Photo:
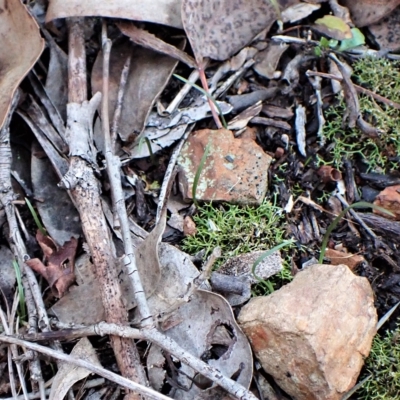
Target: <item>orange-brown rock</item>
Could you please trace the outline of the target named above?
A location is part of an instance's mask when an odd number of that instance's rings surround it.
[[[179,171],[179,186],[184,198],[188,200],[192,199],[192,192],[194,179],[207,145],[210,145],[207,157],[201,172],[196,191],[196,199],[204,201],[223,201],[242,204],[259,204],[263,201],[267,188],[268,181],[267,177],[268,169],[272,160],[252,138],[245,135],[245,137],[234,138],[232,132],[224,129],[216,130],[205,129],[193,133],[184,146],[178,159]]]
[[[250,341],[255,354],[265,371],[273,376],[278,385],[297,400],[339,400],[356,382],[365,358],[369,354],[373,337],[376,332],[377,315],[374,305],[373,292],[367,279],[354,275],[347,266],[342,265],[336,266],[315,264],[297,274],[292,282],[268,296],[254,298],[242,308],[238,321]]]
[[[384,189],[376,198],[374,204],[384,208],[394,214],[394,216],[390,216],[389,214],[381,212],[381,211],[374,209],[373,212],[387,218],[396,220],[400,220],[400,185],[394,185],[396,186],[391,186]]]

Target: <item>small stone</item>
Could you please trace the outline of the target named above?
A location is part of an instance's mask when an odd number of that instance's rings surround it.
[[[206,147],[210,143],[209,152],[200,175],[196,191],[196,200],[201,201],[224,201],[239,204],[248,204],[257,205],[261,204],[266,194],[268,183],[268,169],[272,160],[255,141],[247,137],[234,138],[232,132],[224,129],[216,130],[205,129],[193,133],[184,146],[178,159],[179,171],[179,186],[185,200],[192,200],[192,191],[194,179]]]
[[[183,232],[185,237],[188,236],[194,236],[197,232],[197,228],[195,223],[191,217],[190,216],[186,216],[184,219],[183,224]]]
[[[394,216],[390,216],[389,214],[381,212],[381,211],[374,209],[373,212],[389,219],[400,220],[400,185],[391,186],[386,188],[378,194],[374,203],[376,205],[386,209],[394,214]]]
[[[242,308],[238,321],[251,343],[253,349],[264,370],[272,376],[280,387],[297,400],[340,400],[344,393],[354,386],[363,364],[363,359],[369,355],[373,338],[376,332],[377,314],[374,305],[373,292],[367,279],[354,275],[346,265],[333,266],[316,264],[297,274],[292,282],[268,296],[255,298]]]

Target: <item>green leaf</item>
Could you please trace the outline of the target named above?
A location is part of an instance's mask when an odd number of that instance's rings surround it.
[[[34,208],[30,202],[26,197],[25,200],[25,201],[32,215],[37,226],[41,233],[45,236],[47,236],[47,234],[46,230],[41,223],[39,218]]]
[[[357,28],[352,28],[351,30],[352,34],[352,38],[348,39],[342,40],[338,49],[338,51],[342,51],[341,52],[349,50],[362,45],[365,44],[365,37],[361,31]]]
[[[352,33],[349,25],[343,20],[335,16],[331,15],[325,15],[324,17],[316,20],[315,23],[318,29],[328,36],[334,39],[342,40],[347,39],[352,39]]]

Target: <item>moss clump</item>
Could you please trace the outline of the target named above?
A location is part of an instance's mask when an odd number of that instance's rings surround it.
[[[359,400],[396,400],[400,399],[400,325],[396,330],[387,332],[385,335],[376,335],[373,341],[371,352],[366,361],[365,367],[366,371],[362,379],[369,375],[371,376],[357,392],[356,398]]]
[[[389,170],[396,167],[389,162],[390,158],[400,154],[400,110],[380,102],[367,95],[360,94],[359,98],[361,111],[365,119],[382,132],[379,138],[363,138],[359,129],[342,129],[342,121],[346,106],[342,97],[337,105],[328,109],[325,115],[327,121],[324,127],[324,134],[328,142],[334,143],[330,153],[330,159],[324,162],[339,167],[343,158],[353,158],[358,156],[367,164],[370,170]],[[396,103],[400,103],[400,63],[384,59],[370,58],[363,58],[353,64],[353,77],[356,82],[366,88]]]
[[[196,235],[184,238],[182,249],[192,255],[204,249],[207,257],[215,247],[219,246],[222,251],[222,256],[216,263],[216,268],[230,258],[238,255],[256,250],[267,250],[281,243],[285,240],[284,218],[282,214],[282,210],[266,200],[258,207],[248,206],[240,206],[232,204],[205,204],[200,206],[194,218],[197,228]],[[288,260],[284,261],[284,269],[274,281],[290,280],[291,278]]]

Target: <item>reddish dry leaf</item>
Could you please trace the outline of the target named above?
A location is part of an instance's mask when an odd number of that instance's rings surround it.
[[[35,21],[27,11],[25,6],[18,0],[0,0],[0,41],[1,45],[0,58],[0,128],[2,127],[8,112],[13,95],[19,84],[36,62],[43,50],[44,46],[44,42],[40,35],[38,26]]]
[[[61,247],[57,247],[53,240],[49,236],[45,236],[38,230],[36,238],[44,254],[44,264],[37,258],[26,261],[26,264],[35,271],[42,275],[48,282],[51,289],[56,297],[62,297],[75,280],[74,269],[74,264],[77,245],[77,240],[74,238],[67,242]]]
[[[203,61],[207,57],[218,60],[226,60],[246,45],[259,33],[264,29],[269,29],[277,18],[278,14],[273,1],[265,0],[183,0],[182,7],[182,19],[183,25],[192,47],[197,62],[201,68]],[[299,2],[297,0],[277,0],[282,9]]]
[[[133,0],[109,0],[105,1],[91,0],[67,0],[50,0],[46,16],[46,22],[59,18],[92,16],[96,16],[127,19],[139,21],[145,21],[157,23],[175,27],[182,28],[182,24],[180,12],[181,4],[181,0],[143,0],[131,2]]]
[[[351,14],[352,19],[354,23],[357,27],[362,27],[367,26],[373,24],[377,22],[386,16],[396,8],[400,4],[400,0],[342,0],[341,3],[349,9]]]

